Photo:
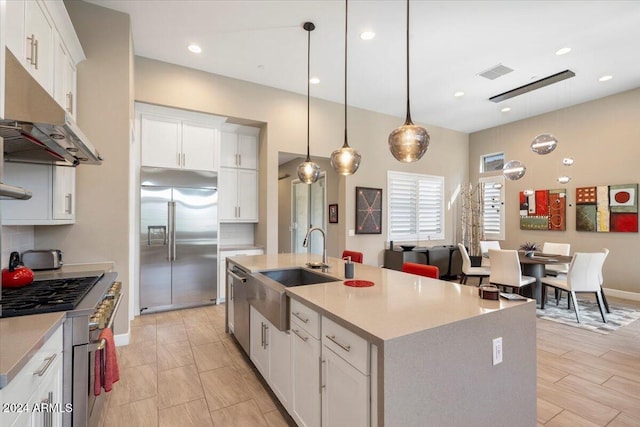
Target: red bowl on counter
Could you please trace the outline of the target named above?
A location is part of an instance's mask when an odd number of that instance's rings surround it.
[[[344,285],[352,287],[369,287],[374,286],[375,283],[371,281],[365,280],[359,280],[355,279],[357,280],[348,280],[344,281]]]

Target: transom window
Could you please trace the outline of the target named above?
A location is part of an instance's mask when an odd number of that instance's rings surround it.
[[[504,153],[500,152],[501,153],[494,153],[483,155],[481,156],[480,169],[480,173],[499,171],[503,169],[504,163]]]
[[[387,211],[388,219],[388,240],[407,241],[426,239],[444,239],[444,177],[400,172],[388,171],[388,207]]]

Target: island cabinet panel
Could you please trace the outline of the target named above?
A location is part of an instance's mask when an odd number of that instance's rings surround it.
[[[303,323],[292,318],[291,322],[292,354],[291,362],[292,378],[292,393],[290,411],[291,415],[299,427],[321,427],[321,401],[320,382],[321,348],[320,341],[307,331]]]
[[[353,427],[362,427],[369,426],[369,377],[361,372],[331,350],[323,344],[322,353],[323,374],[322,383],[322,427],[346,426]]]
[[[250,310],[250,357],[256,367],[284,407],[288,409],[291,393],[291,340],[288,332],[280,331],[274,326],[251,305]]]

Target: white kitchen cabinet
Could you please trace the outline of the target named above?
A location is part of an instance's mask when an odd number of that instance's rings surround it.
[[[298,425],[302,427],[321,427],[321,401],[320,380],[321,342],[305,329],[305,325],[291,317],[291,366],[292,388],[290,408],[290,414]]]
[[[284,407],[288,408],[291,395],[291,338],[289,333],[279,330],[274,326],[251,305],[250,310],[250,357],[255,366],[269,385]]]
[[[26,1],[25,8],[25,49],[23,63],[32,76],[51,94],[53,93],[53,60],[54,32],[53,25],[43,4],[36,1]]]
[[[14,185],[32,190],[32,198],[28,200],[15,200],[11,199],[5,200],[0,204],[2,215],[2,225],[54,225],[75,223],[75,168],[62,166],[22,163],[4,162],[4,176],[6,180]]]
[[[60,34],[56,31],[54,54],[54,82],[53,93],[55,99],[65,110],[71,117],[75,118],[76,104],[76,67]]]
[[[62,401],[62,351],[63,347],[62,326],[60,326],[18,373],[4,388],[0,389],[0,402],[9,403],[14,403],[18,406],[6,411],[0,411],[0,426],[6,426],[25,427],[29,426],[40,427],[45,425],[55,427],[62,426],[62,411],[64,407]],[[34,407],[45,408],[42,404],[45,401],[58,406],[58,412],[35,412]]]
[[[369,377],[359,371],[323,344],[322,353],[323,376],[322,383],[322,427],[330,427],[349,426],[347,427],[369,426]]]
[[[258,222],[258,174],[256,170],[221,167],[219,175],[219,217],[221,222]]]
[[[217,171],[220,133],[219,128],[225,118],[182,110],[137,103],[136,108],[137,121],[140,129],[141,153],[141,165],[145,166],[178,169],[210,171]]]
[[[220,153],[221,152],[220,165],[226,167],[249,169],[258,169],[258,141],[259,129],[245,126],[226,125],[222,133]]]

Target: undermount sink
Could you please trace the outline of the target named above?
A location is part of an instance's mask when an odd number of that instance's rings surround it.
[[[287,287],[324,283],[337,281],[339,279],[322,274],[320,274],[301,268],[294,268],[292,269],[275,270],[262,272],[260,273]]]
[[[249,303],[275,326],[280,330],[285,331],[289,329],[289,298],[286,294],[286,288],[296,286],[316,284],[339,281],[340,279],[324,274],[318,273],[302,268],[290,268],[288,269],[275,270],[252,273],[248,276],[247,281],[249,292]]]

